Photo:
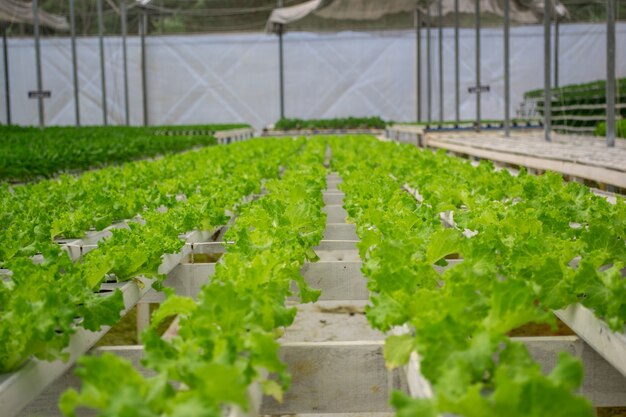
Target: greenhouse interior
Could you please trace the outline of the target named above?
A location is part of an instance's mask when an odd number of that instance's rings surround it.
[[[0,0],[2,43],[0,95],[0,417],[393,417],[626,417],[626,1],[609,0]]]

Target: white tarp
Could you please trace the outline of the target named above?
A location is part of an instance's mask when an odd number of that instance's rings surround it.
[[[429,8],[433,17],[438,15],[438,2],[433,0],[417,2],[413,0],[388,0],[384,1],[376,0],[311,0],[294,6],[274,9],[269,18],[266,28],[269,32],[277,32],[280,25],[287,25],[302,19],[311,14],[322,18],[338,20],[376,20],[390,14],[403,13],[412,13],[417,6],[425,12]],[[523,24],[539,23],[543,18],[544,0],[480,0],[481,13],[488,13],[499,16],[504,16],[504,1],[510,1],[510,8],[509,15],[512,22]],[[475,14],[475,0],[442,0],[442,16],[454,13],[455,9],[455,3],[458,2],[459,12],[463,14]],[[560,16],[567,16],[567,9],[559,2],[554,2],[554,12]]]
[[[151,124],[171,124],[247,122],[259,127],[275,122],[279,117],[278,48],[276,36],[261,34],[228,35],[156,36],[147,38],[149,119]],[[343,116],[380,116],[387,120],[412,121],[416,120],[415,83],[415,33],[411,31],[359,33],[349,32],[327,34],[289,33],[285,35],[285,109],[287,117],[324,118]],[[560,44],[560,85],[605,79],[605,26],[601,24],[561,25]],[[70,43],[68,38],[42,39],[43,88],[52,92],[52,97],[45,100],[46,124],[70,125],[74,123],[74,111]],[[512,116],[519,105],[524,91],[543,87],[543,29],[539,26],[524,26],[511,29]],[[27,99],[28,90],[36,90],[33,39],[9,38],[9,46],[13,119],[18,124],[37,125],[37,100]],[[502,29],[483,29],[482,34],[482,85],[490,85],[490,92],[482,94],[482,117],[500,120],[503,116],[503,98]],[[98,45],[98,38],[83,38],[78,41],[82,120],[85,125],[102,123]],[[119,38],[105,38],[109,119],[111,124],[122,124],[124,115],[121,42]],[[475,96],[467,91],[474,83],[474,32],[470,29],[461,29],[461,119],[475,118]],[[139,40],[131,36],[129,43],[130,101],[132,124],[141,124],[142,118]],[[452,29],[444,29],[444,110],[446,119],[454,119],[454,46]],[[438,119],[437,29],[432,29],[432,117]],[[617,24],[617,76],[626,78],[626,24]],[[423,80],[422,113],[426,118],[426,91],[425,36],[423,36]],[[0,121],[6,120],[3,82],[0,85]]]
[[[312,0],[289,7],[273,9],[267,24],[267,30],[270,32],[276,32],[277,30],[276,25],[285,25],[291,22],[299,20],[310,14],[319,8],[323,2],[323,0]]]
[[[0,22],[21,23],[25,23],[32,24],[34,19],[32,2],[26,2],[14,0],[0,0]],[[68,31],[70,28],[67,21],[64,17],[47,13],[39,9],[39,18],[40,24],[54,29]]]
[[[544,12],[544,1],[540,0],[520,0],[516,1],[504,0],[481,0],[480,8],[482,14],[489,13],[498,16],[504,16],[504,1],[510,1],[509,5],[510,9],[509,13],[511,21],[518,24],[528,24],[539,23],[542,21]],[[473,15],[475,14],[475,1],[442,0],[442,16],[453,14],[455,11],[455,1],[459,2],[459,13]],[[553,12],[559,16],[564,17],[568,16],[567,10],[563,4],[559,2],[555,2]],[[438,16],[438,2],[432,2],[429,7],[432,16]]]

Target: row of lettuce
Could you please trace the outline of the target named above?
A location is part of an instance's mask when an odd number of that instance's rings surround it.
[[[372,296],[367,315],[373,327],[385,331],[407,324],[410,333],[388,337],[384,353],[390,367],[405,364],[413,350],[422,356],[422,372],[434,387],[434,399],[412,399],[397,393],[393,400],[401,415],[435,416],[446,412],[466,416],[593,416],[590,403],[574,393],[582,379],[581,363],[564,353],[550,375],[544,375],[524,346],[508,339],[508,332],[527,323],[555,323],[551,311],[578,302],[590,308],[615,330],[622,330],[626,319],[626,287],[621,270],[626,262],[626,204],[620,199],[613,206],[577,183],[564,184],[557,174],[515,177],[484,162],[475,168],[465,161],[403,145],[380,142],[366,135],[331,139],[254,141],[225,148],[209,148],[148,162],[139,162],[20,187],[0,189],[0,240],[19,242],[0,253],[0,267],[7,269],[0,280],[0,373],[16,369],[31,355],[44,359],[59,358],[77,324],[91,330],[117,321],[123,305],[120,292],[104,298],[93,294],[106,275],[125,281],[139,275],[155,277],[163,253],[176,253],[183,244],[178,235],[191,230],[210,230],[228,221],[225,210],[235,207],[238,216],[225,239],[231,243],[197,301],[171,294],[153,317],[153,326],[142,335],[146,354],[143,362],[152,376],[141,376],[128,361],[112,356],[82,358],[78,372],[83,384],[81,392],[67,391],[60,404],[64,413],[72,417],[81,406],[95,409],[99,415],[218,416],[230,405],[247,406],[246,389],[256,380],[267,394],[280,398],[290,379],[277,355],[279,330],[294,321],[295,309],[284,307],[293,280],[299,285],[302,302],[314,301],[319,293],[308,288],[299,272],[304,260],[316,260],[312,247],[321,240],[325,222],[323,211],[324,156],[328,143],[333,149],[332,167],[344,177],[345,207],[357,225],[359,248]],[[129,227],[120,229],[74,264],[52,239],[58,237],[80,237],[88,228],[100,229],[113,221],[134,218]],[[180,333],[171,340],[162,340],[154,328],[173,314],[180,317]],[[259,192],[263,178],[267,194],[252,203],[239,204],[244,196]],[[43,264],[31,262],[35,253],[43,254]],[[280,180],[276,179],[281,165],[287,167]],[[267,380],[266,371],[278,376]]]
[[[433,384],[434,398],[415,399],[396,392],[393,401],[400,416],[436,416],[448,413],[467,417],[512,416],[594,416],[592,404],[575,393],[582,381],[583,369],[578,360],[562,352],[555,368],[547,376],[533,359],[524,344],[510,340],[508,332],[528,323],[556,323],[552,311],[578,302],[589,307],[615,331],[623,331],[626,318],[626,284],[622,270],[626,262],[626,203],[620,198],[614,206],[577,183],[564,184],[560,175],[529,176],[523,172],[516,178],[505,170],[497,171],[486,161],[475,167],[463,160],[364,137],[333,139],[333,166],[344,179],[345,206],[361,240],[359,250],[372,294],[367,316],[372,326],[385,332],[406,324],[408,333],[387,337],[384,354],[390,367],[406,364],[412,351],[420,352],[422,374]]]
[[[0,125],[0,180],[13,183],[32,181],[48,178],[64,173],[79,173],[83,171],[136,160],[180,152],[197,147],[215,145],[214,132],[251,127],[246,124],[211,124],[209,125],[192,125],[133,127],[118,126],[66,127],[53,127],[43,128]],[[281,130],[304,129],[384,129],[387,123],[378,117],[350,117],[345,118],[314,120],[282,119],[276,124],[276,128]]]
[[[581,84],[571,84],[551,89],[551,99],[553,124],[558,131],[563,129],[557,127],[564,125],[571,128],[579,128],[579,131],[600,136],[606,136],[606,123],[602,121],[598,123],[598,120],[604,119],[606,115],[606,105],[607,101],[606,92],[606,81],[600,80]],[[618,106],[616,110],[616,136],[626,138],[626,108]],[[525,93],[523,98],[527,101],[534,101],[537,105],[539,114],[543,114],[544,89],[537,89]],[[626,98],[626,78],[616,79],[616,104],[622,104]]]
[[[300,273],[303,262],[317,259],[312,247],[321,241],[326,221],[323,206],[322,190],[325,186],[325,169],[323,164],[326,146],[322,139],[309,142],[300,154],[290,159],[280,180],[266,181],[264,196],[239,208],[236,220],[225,236],[228,247],[209,283],[204,286],[197,300],[171,294],[152,317],[152,327],[143,333],[144,355],[142,364],[152,376],[146,377],[134,369],[132,363],[116,356],[84,357],[77,372],[82,381],[81,391],[69,390],[61,397],[60,408],[66,415],[73,416],[82,408],[95,409],[99,415],[124,415],[132,410],[132,415],[217,417],[223,415],[230,406],[248,408],[248,389],[254,380],[259,383],[264,393],[280,400],[290,381],[285,365],[278,357],[279,345],[276,340],[281,328],[291,325],[297,308],[285,306],[293,281],[297,282],[301,302],[315,301],[320,293],[309,288]],[[164,340],[154,329],[161,321],[174,314],[179,317],[179,331],[172,339]]]
[[[554,323],[553,310],[578,302],[592,309],[615,330],[622,330],[626,319],[625,285],[621,271],[626,261],[626,204],[620,198],[614,206],[577,183],[564,184],[559,175],[513,177],[485,162],[474,168],[468,162],[362,136],[331,138],[332,166],[344,178],[345,206],[360,236],[359,250],[371,292],[371,304],[366,314],[373,327],[385,332],[404,325],[409,332],[387,337],[384,356],[391,368],[405,364],[414,350],[420,353],[422,373],[434,387],[434,397],[420,400],[395,392],[393,402],[400,416],[436,416],[446,413],[462,416],[594,416],[591,403],[577,394],[584,373],[580,361],[563,352],[553,370],[545,375],[523,344],[509,339],[508,332],[528,323]],[[279,330],[293,322],[295,310],[284,307],[291,281],[298,283],[303,302],[314,301],[319,294],[305,285],[299,272],[304,260],[316,260],[311,248],[321,240],[324,221],[322,209],[324,139],[314,139],[298,157],[291,159],[282,180],[267,182],[267,196],[240,208],[238,217],[225,239],[233,242],[197,301],[171,294],[153,318],[153,325],[142,337],[146,353],[142,364],[151,371],[148,378],[134,370],[131,363],[111,355],[84,358],[78,372],[83,384],[80,392],[69,390],[60,401],[63,412],[71,417],[81,406],[95,409],[101,416],[132,409],[146,415],[177,415],[220,416],[232,405],[247,408],[246,389],[256,380],[267,394],[280,398],[290,379],[277,355]],[[180,333],[171,340],[162,340],[153,328],[172,314],[180,317]]]
[[[561,99],[572,100],[583,100],[586,98],[595,98],[600,97],[604,98],[606,94],[606,80],[596,80],[598,81],[576,84],[571,84],[551,89],[552,93]],[[529,91],[524,94],[524,98],[529,98],[544,99],[544,88]],[[616,91],[626,91],[626,78],[616,79]]]
[[[263,179],[277,177],[280,166],[303,145],[303,141],[255,140],[226,147],[212,147],[166,157],[153,162],[140,161],[89,172],[79,177],[67,176],[13,188],[5,184],[0,190],[0,373],[14,371],[31,356],[50,361],[64,356],[62,352],[78,325],[91,331],[116,323],[124,306],[120,290],[104,298],[96,293],[104,280],[126,281],[140,275],[160,279],[158,271],[164,253],[177,253],[184,243],[179,236],[193,230],[212,230],[228,221],[227,211],[241,202],[243,197],[259,191]],[[100,230],[112,223],[125,220],[128,226],[114,229],[111,237],[101,241],[97,249],[87,253],[76,263],[54,238],[81,238],[88,229]]]
[[[32,127],[4,126],[0,125],[0,181],[22,182],[51,177],[61,172],[76,172],[130,161],[143,158],[180,152],[191,148],[216,144],[213,135],[216,131],[245,127],[249,126],[240,124],[224,125],[174,126],[146,127],[52,127],[41,129]]]
[[[274,128],[278,130],[332,130],[355,129],[384,129],[389,123],[377,116],[371,117],[354,117],[323,119],[313,119],[285,118],[281,119],[275,124]]]

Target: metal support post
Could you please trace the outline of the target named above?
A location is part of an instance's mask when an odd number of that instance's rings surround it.
[[[431,48],[431,14],[430,7],[428,7],[426,16],[427,20],[426,24],[427,28],[427,52],[426,50],[427,58],[427,120],[429,123],[432,122],[432,85]]]
[[[280,117],[282,120],[285,116],[284,95],[284,70],[283,47],[283,31],[284,29],[283,25],[280,25],[279,30],[278,36],[279,44],[279,89],[280,111]]]
[[[101,87],[102,91],[101,93],[102,101],[103,123],[105,126],[108,125],[107,99],[106,88],[105,60],[104,49],[104,30],[103,11],[103,7],[102,0],[97,0],[98,29],[99,43],[100,64],[101,80]]]
[[[140,18],[141,26],[141,65],[142,93],[143,115],[143,122],[144,126],[148,126],[149,122],[148,115],[147,84],[147,75],[146,48],[146,37],[148,29],[148,16],[146,10],[142,8]]]
[[[475,50],[476,58],[476,124],[475,129],[480,132],[481,128],[481,65],[480,32],[481,28],[480,5],[480,0],[476,0],[475,7],[475,29],[476,45]]]
[[[125,124],[130,126],[129,103],[129,94],[128,71],[127,44],[127,8],[124,0],[120,0],[120,7],[121,31],[122,37],[123,71],[124,97],[125,113]]]
[[[421,45],[421,20],[422,18],[420,9],[416,7],[415,15],[416,37],[416,107],[417,121],[420,122],[422,121],[421,103],[422,88],[421,81],[422,77],[421,70],[421,60],[422,56]]]
[[[616,122],[615,117],[616,85],[615,72],[616,61],[615,52],[616,37],[615,30],[615,18],[616,12],[615,7],[616,3],[615,0],[606,0],[607,13],[607,70],[606,93],[607,108],[606,117],[606,141],[608,147],[615,147],[615,126]]]
[[[3,55],[4,77],[5,96],[6,112],[6,119],[7,125],[12,124],[11,108],[10,91],[9,74],[8,53],[7,24],[2,24],[3,34]]]
[[[544,5],[544,104],[543,108],[544,114],[544,136],[546,141],[551,141],[551,67],[551,33],[551,14],[552,4],[550,0],[545,0]]]
[[[559,88],[559,65],[560,33],[560,23],[559,16],[555,14],[555,28],[554,51],[554,88]]]
[[[279,89],[280,111],[280,117],[282,120],[285,116],[284,105],[284,71],[283,48],[283,42],[284,26],[281,24],[279,27],[279,31],[278,35],[279,41]],[[277,7],[282,9],[283,5],[283,0],[277,0]]]
[[[438,0],[438,61],[439,83],[439,121],[442,123],[444,120],[444,95],[443,72],[443,19],[442,0]]]
[[[504,132],[506,137],[510,137],[510,127],[511,123],[510,118],[510,0],[504,0],[504,99],[505,103],[504,114]]]
[[[459,38],[459,28],[460,24],[459,19],[459,0],[454,0],[454,37],[455,71],[455,112],[457,127],[460,123],[460,61]]]
[[[42,129],[45,125],[44,99],[41,93],[43,89],[42,70],[41,56],[40,39],[39,4],[38,0],[32,0],[33,22],[34,26],[35,48],[36,70],[36,77],[38,96],[38,113],[39,125]]]
[[[80,109],[79,86],[78,72],[77,55],[76,34],[75,11],[75,0],[69,0],[70,25],[72,64],[72,69],[74,93],[75,117],[75,122],[76,126],[81,126],[80,115]]]

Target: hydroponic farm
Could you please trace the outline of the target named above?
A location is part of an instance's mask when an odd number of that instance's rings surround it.
[[[0,417],[626,417],[626,3],[613,0],[87,0],[0,0],[2,43],[0,97]]]

